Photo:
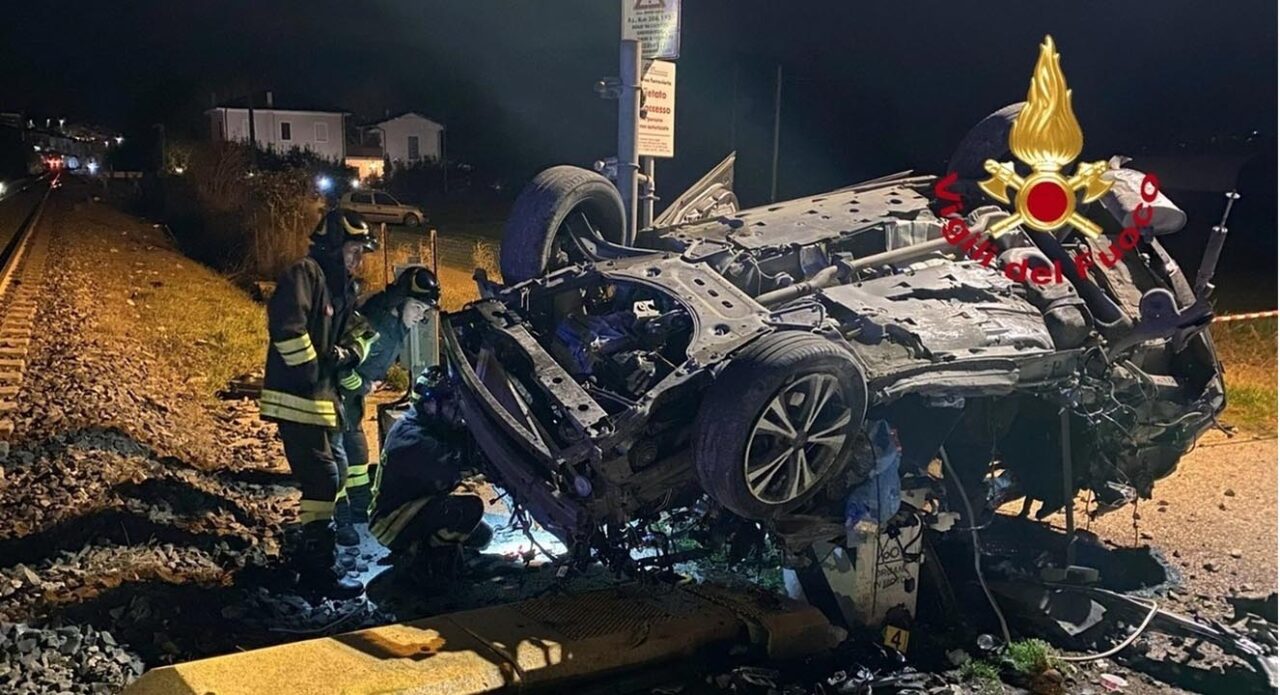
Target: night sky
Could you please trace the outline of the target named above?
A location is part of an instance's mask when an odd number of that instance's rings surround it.
[[[767,201],[775,66],[784,74],[780,194],[792,198],[909,167],[938,172],[965,131],[986,113],[1023,98],[1043,34],[1054,34],[1085,138],[1085,158],[1104,158],[1114,153],[1254,157],[1243,169],[1241,219],[1259,226],[1256,242],[1275,255],[1276,1],[1270,0],[1059,1],[913,2],[686,0],[677,83],[677,159],[659,164],[660,195],[672,197],[735,146],[740,151],[738,192],[748,205]],[[615,104],[597,98],[591,87],[602,76],[616,74],[620,7],[614,0],[383,0],[372,2],[64,0],[7,7],[0,33],[0,110],[20,109],[102,123],[143,139],[152,123],[165,122],[171,133],[200,135],[211,92],[224,97],[271,89],[279,106],[339,106],[367,119],[413,109],[448,124],[450,157],[474,163],[486,178],[516,186],[539,168],[560,162],[587,164],[615,150]],[[1219,177],[1198,183],[1216,215],[1218,192],[1236,183]]]

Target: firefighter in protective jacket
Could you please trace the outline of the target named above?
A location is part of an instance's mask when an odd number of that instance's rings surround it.
[[[411,330],[437,308],[441,292],[436,275],[424,265],[408,265],[386,289],[362,302],[356,314],[363,320],[355,322],[343,342],[361,348],[367,336],[373,336],[372,344],[362,351],[364,357],[358,365],[339,374],[338,380],[344,426],[335,453],[347,463],[346,496],[340,495],[335,512],[338,544],[351,546],[359,544],[359,536],[353,524],[367,521],[371,497],[370,488],[377,466],[371,463],[363,423],[365,412],[365,397],[385,378],[392,364],[396,361]]]
[[[364,252],[375,246],[368,227],[358,214],[342,209],[327,213],[311,237],[311,252],[284,271],[267,306],[270,343],[260,404],[262,418],[277,422],[289,467],[301,484],[302,541],[293,559],[303,589],[334,597],[358,596],[364,589],[360,582],[348,579],[335,563],[333,509],[345,476],[331,450],[331,439],[340,427],[336,373],[359,360],[359,354],[337,343],[353,313],[356,293],[352,277]]]
[[[457,397],[444,369],[431,366],[414,384],[414,408],[397,420],[388,432],[377,471],[370,514],[370,533],[391,552],[391,562],[424,590],[440,590],[456,578],[463,546],[480,549],[487,545],[494,532],[483,520],[484,502],[461,482],[478,464],[478,454],[469,441],[463,425]]]

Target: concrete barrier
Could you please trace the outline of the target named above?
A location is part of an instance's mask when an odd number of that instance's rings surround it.
[[[462,695],[505,692],[554,686],[691,656],[712,648],[752,643],[773,657],[793,657],[830,649],[843,638],[843,631],[830,625],[818,610],[798,602],[762,592],[739,592],[713,586],[625,586],[571,596],[550,596],[499,606],[477,609],[153,669],[125,689],[125,695],[371,694]]]

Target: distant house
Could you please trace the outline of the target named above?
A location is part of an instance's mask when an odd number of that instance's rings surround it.
[[[423,161],[441,159],[443,150],[443,135],[445,126],[414,112],[408,112],[403,114],[366,125],[363,129],[369,141],[377,141],[381,143],[385,157],[393,162],[411,164]]]
[[[275,107],[272,92],[267,92],[265,104],[252,104],[253,123],[252,136],[257,145],[263,149],[287,152],[295,148],[310,152],[327,160],[342,162],[346,156],[346,119],[349,112],[329,109],[288,109]],[[217,106],[205,112],[210,121],[212,139],[226,141],[249,142],[251,130],[249,124],[250,104],[240,101]]]
[[[382,177],[384,173],[384,160],[382,151],[380,147],[355,144],[348,144],[345,160],[345,165],[350,168],[356,170],[358,178],[362,181]]]

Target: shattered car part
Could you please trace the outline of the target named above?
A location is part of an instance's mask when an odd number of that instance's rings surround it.
[[[464,419],[492,474],[536,520],[563,540],[576,558],[633,565],[624,549],[644,525],[707,494],[730,513],[766,527],[794,553],[817,541],[839,541],[846,531],[846,497],[875,467],[867,422],[884,420],[902,443],[901,476],[925,476],[943,445],[974,500],[986,499],[985,479],[1001,477],[1004,492],[1041,500],[1043,515],[1063,505],[1062,450],[1072,451],[1073,486],[1113,499],[1119,490],[1150,497],[1153,481],[1165,476],[1225,406],[1221,369],[1205,327],[1207,311],[1154,235],[1144,235],[1137,251],[1052,287],[1012,279],[948,246],[931,192],[936,178],[904,173],[801,199],[738,212],[697,203],[698,190],[681,197],[681,207],[718,213],[675,216],[670,225],[640,230],[632,247],[616,244],[615,190],[593,172],[558,166],[554,175],[525,190],[515,207],[514,236],[504,241],[504,264],[520,272],[507,287],[485,282],[486,297],[447,317],[442,330],[447,359],[461,386]],[[1107,245],[1107,239],[1057,238],[1013,228],[993,242],[1009,258],[1049,260]],[[970,213],[976,230],[1008,214],[989,206]],[[723,171],[702,181],[707,196],[721,196],[728,177]],[[1070,413],[1070,447],[1060,447],[1059,412]],[[1085,216],[1106,213],[1097,206],[1080,210]],[[943,500],[932,512],[957,511]]]

